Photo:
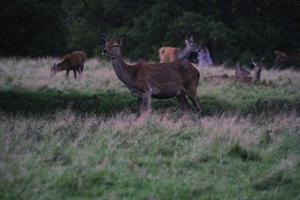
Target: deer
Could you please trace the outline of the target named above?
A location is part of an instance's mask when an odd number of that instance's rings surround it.
[[[75,51],[65,55],[58,63],[54,63],[50,70],[51,77],[53,77],[57,72],[61,71],[66,70],[66,77],[67,79],[69,75],[69,71],[71,71],[71,69],[74,73],[74,78],[77,79],[77,71],[80,79],[82,77],[84,66],[84,64],[86,60],[86,55],[84,52],[80,51]]]
[[[183,49],[172,47],[161,47],[158,52],[159,54],[160,63],[172,62],[177,61],[183,61],[183,60],[187,61],[189,57],[192,52],[198,52],[199,50],[199,46],[198,44],[194,42],[193,36],[187,35],[185,37],[185,48]]]
[[[213,65],[212,59],[211,59],[209,50],[208,49],[205,45],[204,47],[199,50],[197,54],[198,67],[209,66],[209,67]]]
[[[287,53],[279,51],[275,51],[276,57],[274,63],[275,67],[277,67],[281,69],[285,66],[300,66],[300,53]]]
[[[125,35],[121,35],[118,39],[105,38],[105,46],[102,50],[102,55],[111,59],[113,69],[117,77],[129,90],[133,96],[137,98],[140,114],[148,114],[151,110],[151,98],[162,99],[166,99],[176,97],[180,104],[183,110],[190,110],[190,105],[188,101],[189,99],[199,112],[201,111],[200,103],[197,98],[197,88],[200,77],[200,73],[189,61],[178,61],[166,63],[154,63],[140,62],[133,64],[129,64],[125,63],[122,54],[122,49],[125,39]]]
[[[263,62],[264,58],[263,58],[258,62],[255,61],[253,57],[251,57],[251,60],[254,67],[254,77],[250,76],[251,73],[247,70],[239,65],[238,64],[237,69],[234,77],[229,77],[233,80],[244,83],[256,83],[260,82],[261,78],[261,73],[263,66]]]
[[[223,79],[229,79],[237,82],[246,83],[257,83],[261,81],[261,73],[263,66],[263,58],[258,62],[255,61],[253,57],[251,57],[251,60],[254,67],[254,77],[250,76],[251,72],[250,72],[239,64],[239,63],[236,64],[236,68],[235,75],[231,75],[225,74],[209,76],[210,77],[205,77],[204,80]]]
[[[204,77],[204,80],[209,80],[222,79],[220,80],[224,79],[239,80],[246,77],[250,75],[250,72],[245,68],[239,65],[241,64],[237,63],[236,66],[235,75],[229,75],[225,73],[220,75],[214,75],[206,77]]]

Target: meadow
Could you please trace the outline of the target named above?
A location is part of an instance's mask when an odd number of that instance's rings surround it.
[[[201,78],[198,88],[198,96],[202,106],[203,113],[185,113],[181,111],[176,100],[153,100],[153,113],[147,119],[139,120],[136,114],[138,110],[135,99],[114,74],[110,62],[96,58],[89,59],[86,63],[83,78],[75,81],[72,72],[68,80],[64,76],[64,72],[57,74],[54,78],[50,78],[49,68],[57,58],[42,58],[38,59],[20,58],[1,58],[0,63],[0,199],[226,199],[300,199],[300,73],[291,69],[283,70],[263,70],[262,75],[265,84],[250,84],[236,83],[230,80],[204,80],[203,77],[225,73],[233,75],[235,70],[221,66],[201,69]]]

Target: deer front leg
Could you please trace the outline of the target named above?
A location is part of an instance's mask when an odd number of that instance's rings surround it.
[[[77,79],[77,76],[76,69],[73,69],[74,74],[74,78]]]
[[[78,73],[79,79],[83,78],[82,77],[83,71],[83,65],[79,65],[76,69]]]
[[[70,77],[69,76],[69,70],[67,68],[66,73],[66,78]]]
[[[151,93],[144,93],[143,95],[142,93],[142,99],[141,97],[142,101],[141,108],[141,113],[145,114],[149,114],[151,111]]]

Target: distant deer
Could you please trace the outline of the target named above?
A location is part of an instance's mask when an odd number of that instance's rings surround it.
[[[235,75],[235,77],[229,77],[232,79],[239,82],[248,83],[256,83],[260,82],[261,78],[261,73],[263,66],[263,62],[264,58],[260,59],[262,60],[258,62],[255,61],[253,57],[251,57],[251,60],[254,67],[254,77],[250,76],[251,73],[242,67],[238,65],[237,68]]]
[[[238,63],[237,62],[236,67],[235,75],[237,78],[250,75],[250,71],[249,71]]]
[[[196,52],[199,50],[199,46],[194,42],[193,36],[190,36],[186,35],[185,41],[185,45],[186,45],[184,49],[177,48],[173,47],[163,47],[159,49],[159,55],[160,63],[162,63],[178,61],[188,60],[190,53],[195,52]]]
[[[275,61],[274,62],[275,67],[282,68],[285,66],[300,66],[300,53],[286,53],[279,51],[275,51],[276,57]]]
[[[250,72],[248,70],[241,66],[240,65],[238,62],[236,65],[235,75],[229,75],[225,73],[225,74],[218,75],[214,75],[206,77],[204,77],[204,80],[208,80],[223,79],[228,79],[228,78],[232,80],[238,80],[242,78],[244,78],[250,75]]]
[[[255,60],[251,57],[252,64],[254,65],[254,77],[250,76],[251,72],[248,71],[248,70],[241,66],[237,62],[236,68],[235,75],[230,75],[230,76],[227,74],[216,75],[205,77],[204,76],[204,80],[224,79],[228,79],[233,80],[238,82],[247,83],[255,83],[260,82],[261,78],[261,73],[263,66],[263,60],[262,58],[260,62],[255,62]]]
[[[139,104],[141,113],[148,113],[151,109],[151,97],[161,99],[176,97],[184,110],[190,108],[188,98],[199,111],[201,110],[200,105],[197,99],[197,87],[199,82],[200,74],[198,70],[189,62],[185,61],[179,61],[168,63],[160,63],[150,64],[146,62],[141,62],[130,65],[125,63],[122,56],[121,49],[124,43],[125,36],[123,34],[118,40],[112,40],[108,38],[105,39],[105,46],[101,53],[111,59],[113,68],[119,80],[125,84],[132,94],[134,96],[138,98],[138,104]]]
[[[212,60],[210,56],[210,53],[207,47],[205,47],[201,48],[198,52],[197,59],[198,63],[198,67],[208,66],[212,66],[213,64]]]
[[[69,73],[69,71],[73,70],[75,79],[77,79],[77,71],[79,75],[79,77],[82,77],[84,65],[86,59],[86,55],[84,52],[80,51],[74,51],[74,52],[67,54],[57,63],[54,64],[51,68],[51,76],[54,76],[57,72],[61,71],[66,70],[66,76],[68,79]]]

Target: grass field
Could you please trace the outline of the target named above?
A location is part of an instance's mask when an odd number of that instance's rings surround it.
[[[173,100],[153,101],[153,112],[146,120],[139,120],[136,115],[137,107],[135,100],[116,77],[109,62],[96,59],[87,60],[83,80],[74,80],[71,73],[68,81],[62,72],[50,80],[49,67],[57,59],[51,58],[31,59],[1,58],[0,63],[0,199],[161,199],[300,199],[300,73],[292,70],[278,71],[262,71],[262,78],[267,83],[253,85],[237,83],[227,80],[218,80],[206,81],[201,78],[198,90],[198,96],[203,108],[203,113],[182,113],[177,102]],[[201,70],[201,77],[223,73],[234,74],[233,70],[220,67]]]

